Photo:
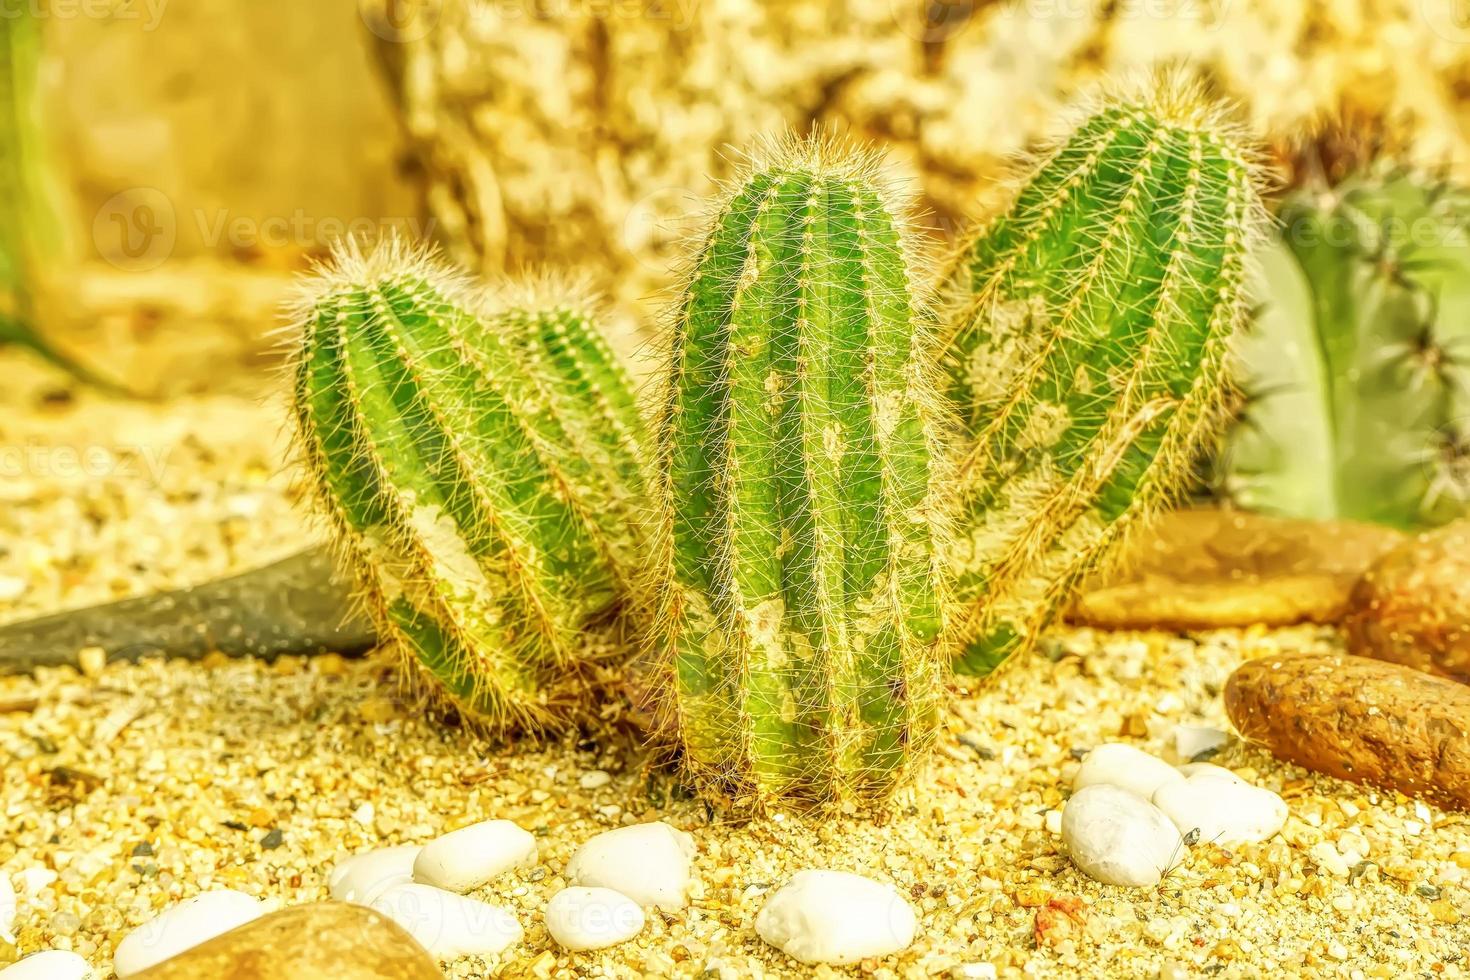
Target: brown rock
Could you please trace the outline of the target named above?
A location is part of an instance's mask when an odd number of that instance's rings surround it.
[[[399,926],[367,907],[330,902],[292,907],[261,918],[189,950],[138,975],[137,980],[403,980],[443,980],[434,959]]]
[[[1403,540],[1403,535],[1390,529],[1353,522],[1302,521],[1231,511],[1192,509],[1167,514],[1133,539],[1115,567],[1086,582],[1066,617],[1069,622],[1109,629],[1204,629],[1257,624],[1280,626],[1303,622],[1332,623],[1342,618],[1354,585],[1371,563]]]
[[[1373,564],[1352,593],[1344,624],[1351,653],[1381,659],[1470,683],[1470,521],[1460,521],[1440,529],[1417,536],[1396,547]]]
[[[1384,787],[1459,809],[1470,809],[1470,687],[1394,664],[1356,656],[1312,654],[1262,658],[1244,663],[1231,676],[1223,693],[1228,716],[1244,738],[1264,745],[1279,758],[1331,776]]]

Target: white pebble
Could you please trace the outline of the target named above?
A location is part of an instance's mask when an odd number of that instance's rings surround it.
[[[583,774],[579,780],[580,788],[586,790],[594,790],[608,785],[611,781],[611,775],[604,770],[592,770]]]
[[[1241,785],[1249,785],[1246,781],[1229,769],[1214,764],[1201,762],[1202,763],[1188,763],[1178,767],[1179,771],[1187,778],[1204,777],[1220,778]]]
[[[991,963],[967,963],[952,967],[948,974],[949,980],[996,980],[997,976],[996,968]]]
[[[28,583],[24,580],[16,577],[6,576],[0,576],[0,602],[12,602],[22,597],[28,589]]]
[[[551,898],[545,910],[545,924],[553,940],[569,951],[582,951],[606,948],[632,939],[642,931],[646,922],[643,911],[635,902],[619,892],[606,888],[571,887],[562,890]]]
[[[265,911],[263,904],[251,896],[232,890],[217,890],[203,893],[169,908],[147,923],[131,931],[118,945],[113,965],[119,979],[129,977],[257,918]]]
[[[13,945],[16,941],[12,931],[17,912],[17,901],[15,892],[9,876],[0,871],[0,938]]]
[[[446,960],[468,955],[495,955],[519,942],[523,936],[522,926],[505,909],[423,884],[411,883],[393,886],[377,897],[370,907],[396,922],[437,959]]]
[[[1280,831],[1288,815],[1286,804],[1276,793],[1247,784],[1241,780],[1231,780],[1209,774],[1197,774],[1180,783],[1161,786],[1151,801],[1170,818],[1182,835],[1198,830],[1198,843],[1213,843],[1226,848],[1265,841]]]
[[[1177,769],[1160,759],[1130,745],[1119,743],[1108,743],[1096,747],[1085,757],[1073,782],[1074,792],[1093,785],[1109,785],[1132,792],[1147,801],[1160,786],[1172,782],[1182,782],[1184,778]]]
[[[1180,834],[1165,814],[1148,801],[1129,791],[1108,784],[1095,784],[1083,788],[1069,799],[1063,812],[1062,835],[1074,864],[1087,875],[1106,884],[1134,887],[1152,887],[1183,855],[1184,849]]]
[[[408,883],[413,880],[414,863],[423,847],[416,845],[403,845],[371,850],[345,858],[336,865],[328,876],[329,893],[334,900],[369,906],[377,896],[393,885]]]
[[[913,908],[892,885],[845,872],[821,870],[800,871],[768,899],[755,919],[756,932],[763,940],[804,964],[845,965],[902,951],[913,941],[918,922]]]
[[[1177,725],[1173,732],[1175,750],[1179,758],[1187,763],[1202,753],[1221,748],[1229,741],[1229,734],[1217,728],[1203,726]]]
[[[0,977],[4,980],[90,980],[94,975],[90,965],[84,958],[70,951],[48,950],[28,956],[8,967],[0,968]]]
[[[424,846],[413,864],[412,873],[416,882],[463,894],[481,886],[502,874],[515,868],[533,864],[537,862],[537,844],[534,836],[509,820],[487,820],[443,835]]]
[[[34,895],[44,890],[57,881],[59,876],[56,871],[40,866],[35,866],[23,870],[17,874],[22,890],[28,894]]]
[[[696,850],[694,839],[688,834],[661,821],[623,827],[597,835],[582,845],[572,857],[566,869],[566,877],[574,885],[610,888],[623,894],[642,906],[656,906],[667,911],[678,911],[687,905],[691,862]]]
[[[1337,877],[1348,877],[1352,866],[1338,851],[1330,841],[1323,840],[1312,846],[1309,851],[1309,856],[1322,868]]]

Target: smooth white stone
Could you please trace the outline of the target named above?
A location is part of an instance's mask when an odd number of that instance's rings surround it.
[[[950,968],[948,976],[951,980],[997,980],[997,971],[991,963],[969,963]]]
[[[656,906],[667,911],[678,911],[686,906],[691,864],[696,848],[694,837],[663,822],[654,822],[623,827],[602,833],[585,842],[572,857],[566,869],[566,878],[574,885],[610,888],[623,894],[642,906]]]
[[[48,868],[37,866],[22,870],[16,876],[20,883],[22,892],[32,895],[37,894],[58,880],[59,875],[54,871]]]
[[[1242,785],[1250,785],[1230,769],[1213,764],[1200,762],[1184,764],[1178,767],[1179,771],[1187,778],[1202,777],[1218,778]]]
[[[1066,802],[1062,823],[1062,836],[1074,864],[1087,875],[1106,884],[1134,887],[1152,887],[1183,856],[1184,848],[1180,833],[1166,815],[1147,800],[1130,791],[1106,784],[1094,784],[1079,790]]]
[[[1139,796],[1146,802],[1161,785],[1172,782],[1182,782],[1184,778],[1177,769],[1160,759],[1130,745],[1119,743],[1108,743],[1096,747],[1085,757],[1073,782],[1074,792],[1093,785],[1108,785],[1129,791]]]
[[[467,955],[496,955],[522,940],[524,931],[512,914],[505,909],[424,884],[411,883],[392,886],[374,900],[371,907],[399,924],[421,945],[440,961]]]
[[[594,790],[608,785],[611,781],[611,775],[604,770],[592,770],[583,774],[579,780],[579,787],[585,790]]]
[[[463,894],[472,890],[515,868],[535,864],[537,860],[537,844],[534,836],[509,820],[488,820],[448,833],[424,845],[413,865],[412,872],[414,881]]]
[[[94,976],[91,966],[84,958],[70,951],[50,950],[28,956],[8,967],[0,968],[0,977],[4,980],[91,980]]]
[[[547,929],[553,940],[569,951],[582,951],[606,948],[629,940],[637,936],[644,928],[645,918],[642,908],[627,896],[608,888],[571,887],[562,890],[552,897],[547,905],[544,918]]]
[[[870,957],[882,957],[905,949],[913,940],[918,920],[912,907],[894,886],[847,872],[820,870],[799,871],[767,900],[755,919],[756,932],[763,940],[804,964],[849,965]]]
[[[13,945],[16,940],[12,932],[17,912],[17,899],[10,877],[6,874],[0,871],[0,938]]]
[[[1222,747],[1229,741],[1229,734],[1214,727],[1200,726],[1178,725],[1174,728],[1173,736],[1176,753],[1183,762],[1188,763],[1195,757],[1204,752]]]
[[[366,851],[343,859],[333,868],[328,877],[329,893],[334,900],[369,906],[377,896],[393,885],[409,883],[413,880],[414,863],[423,847],[416,845],[402,845]]]
[[[1242,780],[1230,780],[1214,774],[1196,774],[1181,783],[1161,786],[1154,796],[1153,803],[1171,819],[1182,835],[1198,830],[1197,843],[1213,843],[1226,848],[1265,841],[1279,832],[1289,814],[1285,802],[1274,792],[1247,784]]]
[[[216,890],[201,894],[172,906],[147,923],[131,931],[118,945],[113,965],[119,979],[129,977],[259,917],[266,910],[262,902],[248,895],[232,890]]]

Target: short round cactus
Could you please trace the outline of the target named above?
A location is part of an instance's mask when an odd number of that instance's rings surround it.
[[[364,596],[382,635],[394,638],[468,717],[491,728],[538,728],[562,723],[586,708],[587,653],[582,628],[623,599],[631,567],[646,551],[639,514],[645,488],[639,462],[643,436],[628,382],[580,300],[555,295],[507,306],[473,296],[454,276],[420,253],[388,243],[365,255],[350,245],[313,279],[300,311],[301,333],[294,368],[294,410],[303,460],[316,496],[363,580]]]
[[[940,639],[945,595],[936,544],[941,535],[942,402],[928,375],[928,315],[916,296],[902,208],[871,158],[809,139],[776,147],[732,189],[699,249],[674,316],[667,381],[657,432],[662,541],[657,560],[658,650],[666,660],[669,716],[694,777],[743,804],[788,801],[876,803],[887,797],[922,755],[935,724],[944,654]]]

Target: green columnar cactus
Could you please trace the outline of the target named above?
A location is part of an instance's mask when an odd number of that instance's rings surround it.
[[[1036,168],[1010,207],[966,249],[955,268],[945,350],[948,394],[961,413],[968,446],[958,473],[961,503],[953,561],[962,608],[958,671],[983,676],[1031,644],[1079,577],[1107,554],[1130,527],[1157,510],[1186,485],[1197,450],[1221,425],[1227,392],[1227,346],[1242,317],[1246,251],[1260,212],[1249,155],[1238,133],[1189,86],[1169,76],[1154,80],[1143,94],[1105,101]]]
[[[675,313],[666,394],[657,431],[662,535],[657,563],[658,647],[667,659],[670,720],[695,779],[743,804],[877,804],[888,797],[931,739],[946,652],[939,645],[945,596],[936,542],[940,534],[941,399],[926,373],[929,321],[915,294],[903,212],[872,159],[814,139],[784,144],[736,184],[702,243]]]
[[[342,250],[311,286],[301,310],[301,340],[294,368],[294,407],[306,472],[350,557],[363,574],[366,597],[383,636],[395,637],[468,717],[492,728],[545,728],[574,717],[588,665],[581,629],[621,599],[629,570],[646,552],[636,511],[645,490],[638,462],[640,423],[631,408],[630,384],[580,303],[552,299],[487,310],[430,259],[390,242],[365,256],[353,246]]]
[[[1222,454],[1221,489],[1242,506],[1300,518],[1353,518],[1406,528],[1441,524],[1465,514],[1470,500],[1470,214],[1470,192],[1406,172],[1378,172],[1349,179],[1332,190],[1317,188],[1296,193],[1282,205],[1280,238],[1262,249],[1263,286],[1260,312],[1241,349],[1245,409]]]

